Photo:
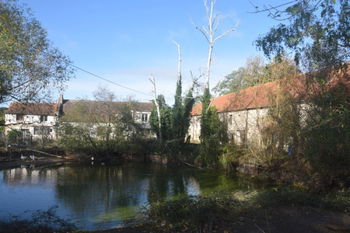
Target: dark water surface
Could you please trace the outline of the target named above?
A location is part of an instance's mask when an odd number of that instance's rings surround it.
[[[57,214],[61,217],[65,218],[76,224],[79,228],[92,229],[102,229],[116,226],[125,219],[135,216],[140,207],[152,202],[169,198],[174,198],[184,195],[207,195],[217,191],[244,190],[255,188],[249,181],[235,177],[229,177],[218,171],[208,171],[189,168],[169,167],[147,164],[136,164],[132,163],[120,165],[66,165],[42,168],[28,167],[0,170],[0,217],[23,214],[26,210],[45,210],[57,205]]]

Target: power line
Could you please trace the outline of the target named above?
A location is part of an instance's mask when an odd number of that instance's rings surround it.
[[[77,69],[93,76],[100,79],[110,83],[114,85],[118,86],[122,88],[127,89],[134,92],[144,95],[148,96],[152,96],[151,95],[141,91],[125,86],[117,83],[106,78],[102,77],[98,75],[88,71],[84,69],[79,67],[72,64],[73,67]]]

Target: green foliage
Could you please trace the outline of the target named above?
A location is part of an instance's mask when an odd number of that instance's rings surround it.
[[[184,123],[183,119],[184,111],[182,100],[182,86],[181,75],[177,83],[176,88],[175,100],[174,105],[172,109],[172,124],[173,138],[184,138],[184,129]]]
[[[14,129],[10,130],[7,134],[7,140],[9,144],[18,143],[18,141],[22,138],[22,134],[19,130],[15,130]]]
[[[222,167],[227,171],[235,171],[235,164],[237,164],[239,160],[239,159],[244,153],[244,149],[232,142],[227,144],[223,147],[222,153],[219,158],[219,161]]]
[[[208,167],[218,167],[219,157],[222,151],[222,145],[228,141],[226,124],[220,121],[218,114],[214,106],[210,106],[210,93],[208,88],[206,88],[203,95],[202,100],[201,130],[200,141],[201,139],[200,149],[200,153],[195,162],[201,166]]]
[[[349,90],[346,86],[339,84],[338,86],[320,95],[314,96],[312,101],[313,105],[309,108],[309,113],[311,116],[306,119],[306,126],[304,127],[302,136],[305,138],[304,147],[305,156],[310,160],[315,168],[326,177],[330,179],[338,176],[343,180],[349,177],[350,157],[349,150],[350,152],[350,105]]]
[[[139,152],[137,142],[141,143],[142,133],[141,127],[135,122],[131,111],[135,103],[133,101],[113,103],[113,93],[105,89],[100,89],[95,95],[96,99],[101,102],[89,101],[82,101],[78,102],[65,113],[61,120],[58,128],[59,140],[60,145],[69,151],[82,152],[95,155],[96,157],[101,156],[111,156],[120,155],[129,152],[135,154],[130,147],[131,144],[135,145],[135,151]]]
[[[69,123],[61,123],[58,132],[60,136],[59,139],[59,145],[68,151],[79,153],[83,153],[89,155],[93,155],[97,158],[104,158],[113,157],[117,158],[121,155],[133,155],[142,156],[155,150],[152,140],[145,139],[140,136],[133,135],[128,137],[119,131],[116,132],[112,126],[110,127],[102,126],[98,127],[99,135],[98,132],[93,132],[92,127],[89,125],[79,124],[77,125]]]
[[[49,96],[51,87],[63,88],[62,84],[72,76],[72,70],[70,66],[71,61],[57,49],[51,46],[51,42],[47,39],[47,33],[36,19],[32,15],[29,10],[25,8],[16,0],[0,1],[0,90],[0,102],[8,101],[14,98],[17,100],[26,101],[39,100]]]
[[[193,88],[192,86],[185,97],[186,98],[182,98],[182,87],[181,76],[178,81],[176,90],[175,101],[174,105],[172,109],[172,123],[173,139],[179,139],[183,142],[186,134],[188,130],[190,121],[190,115],[192,108],[194,104],[193,92]]]
[[[277,57],[270,63],[266,64],[262,57],[254,57],[248,58],[244,67],[242,67],[226,76],[224,80],[217,84],[213,91],[220,93],[221,95],[226,94],[231,92],[235,92],[246,88],[265,83],[285,78],[294,76],[299,73],[295,63],[283,55],[284,56]]]
[[[163,224],[168,230],[178,231],[186,229],[190,232],[194,231],[199,232],[212,232],[214,226],[226,221],[232,221],[234,214],[233,214],[239,205],[239,203],[233,199],[228,197],[214,198],[216,197],[197,197],[192,196],[163,202],[152,203],[149,209],[146,213],[147,216],[158,224]]]
[[[162,138],[163,136],[162,141],[171,139],[172,137],[172,109],[166,103],[163,95],[159,95],[157,99],[158,104],[159,104],[161,119],[161,124]],[[159,130],[158,117],[156,107],[154,104],[151,114],[150,119],[150,123],[152,130],[156,133],[158,138],[159,138]]]
[[[268,33],[257,40],[257,46],[268,56],[280,55],[286,52],[292,52],[297,63],[301,64],[309,71],[315,71],[327,68],[331,66],[341,65],[350,58],[349,46],[350,34],[350,9],[348,0],[342,1],[334,1],[326,0],[318,1],[314,0],[308,1],[298,0],[290,3],[285,9],[275,8],[271,10],[270,15],[274,18],[280,20],[279,24],[271,29]]]
[[[296,99],[291,96],[290,89],[293,84],[290,79],[284,79],[279,82],[279,90],[269,96],[271,103],[267,116],[264,123],[264,126],[261,130],[263,144],[267,153],[274,155],[281,155],[286,153],[284,146],[293,146],[294,155],[301,151],[301,138],[302,112],[300,104],[297,99]]]
[[[159,95],[157,100],[160,108],[161,121],[162,137],[162,141],[165,141],[174,139],[178,147],[180,143],[183,144],[186,133],[187,133],[190,121],[190,113],[192,109],[194,103],[193,92],[193,88],[190,89],[184,99],[182,97],[182,89],[181,78],[177,84],[174,106],[172,108],[167,105],[165,101],[164,96]],[[159,127],[156,106],[153,107],[150,119],[150,123],[152,130],[156,133],[159,139]]]
[[[312,96],[307,99],[308,108],[304,112],[301,135],[293,135],[289,132],[290,136],[300,141],[296,143],[302,145],[302,152],[316,171],[320,173],[328,184],[339,184],[348,182],[349,152],[349,134],[350,128],[349,113],[350,109],[348,92],[348,86],[341,84],[343,79],[346,83],[349,79],[347,63],[350,57],[350,7],[348,0],[342,1],[317,0],[307,1],[298,0],[290,3],[285,9],[275,8],[270,14],[276,19],[288,19],[285,23],[281,23],[274,27],[265,35],[257,40],[257,45],[269,57],[287,52],[292,52],[296,61],[307,74],[307,84],[304,89]],[[295,122],[291,121],[284,125],[288,128],[295,126]]]
[[[0,133],[2,133],[4,131],[5,127],[5,119],[4,108],[0,108]]]
[[[185,98],[183,106],[184,109],[183,114],[183,134],[184,136],[187,132],[190,124],[191,114],[192,108],[195,102],[195,100],[193,97],[193,86],[188,92]]]

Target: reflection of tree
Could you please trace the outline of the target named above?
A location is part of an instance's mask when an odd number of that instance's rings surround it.
[[[79,216],[86,215],[86,214],[93,217],[102,212],[108,212],[112,210],[116,207],[137,206],[142,204],[142,188],[145,183],[145,179],[140,179],[141,175],[139,170],[135,169],[128,169],[128,167],[120,167],[109,166],[105,167],[71,167],[59,174],[56,189],[56,194],[59,200],[60,200],[75,213]]]
[[[181,195],[189,195],[189,191],[188,187],[189,181],[193,175],[192,172],[188,172],[187,170],[171,168],[158,168],[152,170],[152,175],[149,181],[148,194],[148,202],[153,202],[163,200],[169,197],[175,197]]]

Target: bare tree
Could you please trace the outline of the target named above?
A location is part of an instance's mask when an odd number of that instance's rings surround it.
[[[180,44],[178,44],[174,39],[173,42],[176,46],[178,51],[178,81],[180,80],[182,76],[181,73],[182,55],[181,57],[181,48]]]
[[[159,136],[160,141],[162,140],[162,136],[161,123],[161,117],[159,104],[157,100],[157,96],[156,81],[154,76],[152,74],[150,78],[151,79],[149,79],[152,84],[153,88],[153,91],[152,91],[154,95],[154,103],[156,107],[158,120]]]
[[[196,26],[196,29],[201,32],[204,37],[209,45],[208,52],[206,71],[206,77],[205,88],[209,88],[210,75],[211,73],[212,56],[215,43],[220,39],[226,36],[230,33],[234,31],[237,26],[237,24],[234,26],[224,31],[218,35],[217,34],[218,30],[220,26],[220,17],[221,15],[214,12],[215,4],[216,4],[216,0],[204,0],[204,4],[206,12],[207,23],[208,24],[201,27]]]

